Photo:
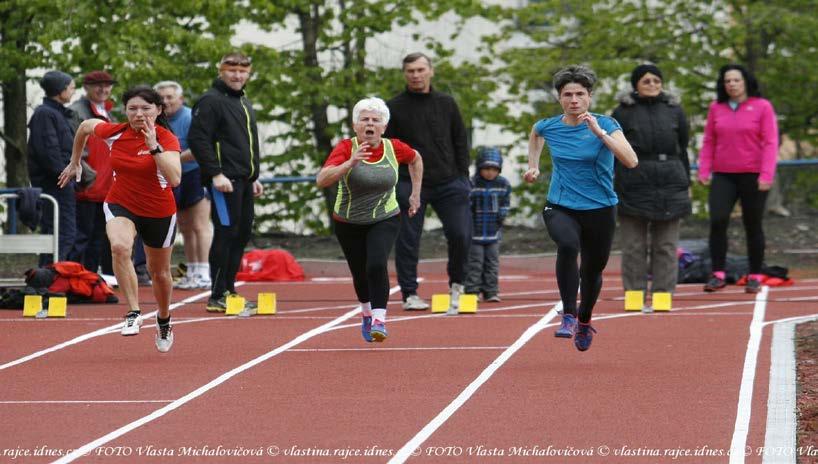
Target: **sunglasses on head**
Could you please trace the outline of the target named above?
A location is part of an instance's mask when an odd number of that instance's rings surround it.
[[[250,66],[251,64],[251,59],[249,58],[237,59],[231,58],[222,61],[223,66],[224,65],[235,66]]]

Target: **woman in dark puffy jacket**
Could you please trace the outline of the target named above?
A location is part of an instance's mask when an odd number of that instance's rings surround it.
[[[655,65],[643,64],[634,69],[631,76],[633,91],[620,96],[620,104],[611,114],[619,123],[640,161],[639,166],[634,169],[626,169],[618,162],[615,166],[615,190],[619,197],[618,212],[622,250],[622,269],[624,290],[647,291],[648,274],[652,276],[651,292],[674,292],[678,270],[676,251],[679,237],[679,220],[691,212],[690,189],[690,169],[687,151],[689,133],[686,117],[676,97],[663,91],[661,71]],[[642,311],[650,313],[652,307],[646,303]]]

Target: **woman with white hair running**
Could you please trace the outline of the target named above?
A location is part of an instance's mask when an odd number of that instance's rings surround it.
[[[382,138],[390,117],[389,109],[381,98],[372,97],[361,100],[353,107],[353,127],[356,137],[343,140],[336,145],[318,174],[316,182],[321,189],[338,183],[338,192],[332,214],[335,233],[342,248],[352,274],[355,291],[362,308],[362,335],[365,341],[381,342],[388,336],[385,326],[387,302],[389,297],[388,257],[397,237],[400,223],[400,211],[395,193],[399,164],[407,164],[412,182],[409,215],[413,216],[419,208],[423,166],[420,154],[400,140]]]

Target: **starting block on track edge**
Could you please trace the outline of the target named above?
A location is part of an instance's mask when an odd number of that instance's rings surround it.
[[[66,317],[67,297],[52,297],[48,298],[48,309],[43,309],[43,299],[42,295],[26,295],[24,298],[23,317],[30,317],[40,318],[53,317]]]
[[[475,314],[477,311],[478,302],[476,294],[462,294],[459,299],[459,303],[458,312],[461,314]]]
[[[450,294],[433,294],[431,302],[431,313],[446,313],[450,305]]]
[[[641,311],[644,305],[644,292],[632,290],[633,291],[626,291],[625,294],[624,307],[625,311]]]
[[[668,292],[656,292],[652,294],[652,306],[655,311],[670,311],[672,306],[672,294]]]
[[[38,317],[38,315],[42,310],[42,295],[25,295],[24,298],[23,317]]]
[[[66,317],[67,299],[66,297],[50,297],[48,301],[47,317]]]
[[[473,294],[462,294],[459,298],[458,314],[476,314],[478,305],[477,295]],[[431,311],[433,313],[447,313],[450,306],[450,294],[432,294]]]
[[[226,299],[226,308],[225,315],[237,315],[243,311],[245,307],[245,298],[238,295],[229,295]]]
[[[277,300],[276,293],[270,292],[265,293],[259,293],[257,298],[258,298],[257,304],[258,308],[257,310],[257,314],[262,315],[272,315],[276,314],[277,308]]]

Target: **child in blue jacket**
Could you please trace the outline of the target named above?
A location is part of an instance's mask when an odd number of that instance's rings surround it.
[[[498,284],[499,262],[499,244],[501,237],[501,228],[509,210],[511,187],[507,179],[501,176],[502,156],[498,147],[483,147],[478,150],[476,162],[477,172],[471,179],[472,187],[470,197],[473,229],[465,288],[466,293],[483,294],[483,301],[500,302]]]

